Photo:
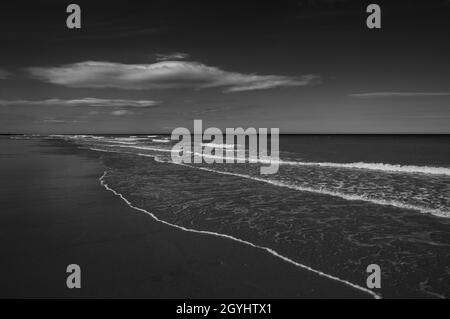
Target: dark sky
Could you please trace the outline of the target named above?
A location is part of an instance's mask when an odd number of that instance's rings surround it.
[[[191,127],[194,119],[203,119],[205,127],[279,127],[282,133],[450,133],[450,0],[412,1],[311,0],[307,1],[169,1],[16,1],[3,2],[0,15],[0,133],[170,133],[175,126]],[[382,29],[375,30],[366,28],[366,6],[374,2],[381,6]],[[82,28],[70,30],[66,28],[66,6],[74,2],[81,6]]]

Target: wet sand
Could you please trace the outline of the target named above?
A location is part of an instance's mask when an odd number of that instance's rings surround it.
[[[263,251],[228,239],[202,234],[187,232],[165,225],[130,207],[122,200],[101,186],[99,179],[105,170],[97,154],[81,150],[66,142],[37,139],[23,140],[11,140],[7,137],[0,137],[0,254],[0,298],[372,298],[368,294],[327,278],[322,277],[288,263]],[[66,285],[66,267],[70,264],[79,264],[82,272],[82,289],[68,289]]]

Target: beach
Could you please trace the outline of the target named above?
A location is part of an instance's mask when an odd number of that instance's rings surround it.
[[[99,180],[106,170],[100,158],[101,154],[87,150],[81,150],[75,145],[62,140],[49,140],[41,138],[14,139],[5,136],[0,138],[0,186],[2,195],[0,199],[0,252],[1,256],[0,298],[374,298],[370,294],[287,262],[263,250],[227,238],[185,231],[159,222],[150,216],[130,207],[126,202],[104,187]],[[66,285],[66,267],[70,264],[78,264],[81,268],[81,289],[68,289]]]

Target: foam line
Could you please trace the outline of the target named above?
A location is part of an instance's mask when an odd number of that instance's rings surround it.
[[[170,143],[171,141],[167,139],[152,139],[153,142],[162,143]]]
[[[381,299],[381,295],[378,294],[368,289],[355,284],[343,279],[337,277],[312,268],[294,261],[290,258],[286,257],[267,247],[256,245],[252,243],[229,235],[208,231],[196,230],[187,228],[167,222],[158,218],[153,214],[146,210],[135,206],[127,199],[120,193],[108,186],[104,180],[107,174],[106,170],[103,175],[99,179],[102,186],[106,189],[122,199],[128,206],[134,209],[144,213],[150,216],[157,221],[169,226],[188,232],[211,235],[224,238],[230,239],[250,246],[259,249],[263,250],[285,261],[303,269],[307,270],[332,280],[337,281],[356,289],[366,293],[370,295],[375,299]]]
[[[330,191],[325,189],[317,189],[313,188],[294,185],[281,182],[252,176],[238,173],[227,172],[219,171],[202,167],[198,167],[186,165],[183,166],[195,168],[206,171],[218,173],[218,174],[229,175],[253,180],[270,184],[276,186],[283,187],[300,191],[306,192],[315,193],[337,197],[347,200],[352,201],[363,201],[368,202],[379,205],[388,206],[392,206],[398,208],[412,210],[434,215],[439,217],[450,218],[450,212],[447,212],[436,209],[429,209],[429,208],[411,205],[392,200],[386,200],[371,198],[360,195],[353,195]]]
[[[281,160],[277,158],[270,158],[270,155],[267,159],[255,158],[243,158],[246,162],[268,164],[278,163],[279,165],[302,166],[311,166],[332,168],[351,169],[370,170],[391,173],[420,174],[437,175],[450,176],[450,168],[444,167],[422,166],[379,163],[367,163],[363,162],[345,163],[321,162],[311,162],[293,161]],[[215,159],[230,160],[237,160],[237,157],[231,157],[216,155],[195,153],[189,152],[193,155]],[[129,145],[131,146],[116,145],[119,147],[127,147],[139,149],[147,149],[144,147],[135,146]],[[171,151],[162,149],[146,148],[150,150],[161,151]],[[209,147],[212,145],[206,145]]]
[[[230,149],[234,149],[235,148],[235,144],[226,144],[208,143],[203,143],[201,144],[203,147],[214,148]]]
[[[346,163],[314,162],[281,161],[280,160],[280,164],[302,166],[308,166],[331,167],[336,168],[357,169],[361,169],[381,171],[387,172],[410,173],[416,173],[434,175],[441,175],[450,176],[450,168],[440,167],[421,166],[409,165],[390,164],[380,163],[366,163],[364,162]]]
[[[166,149],[156,148],[148,146],[137,146],[119,145],[110,145],[104,144],[106,145],[101,145],[104,146],[109,147],[128,148],[132,148],[140,150],[160,151],[163,152],[170,152],[170,153],[174,152],[174,151],[170,149]]]
[[[417,211],[421,213],[430,214],[439,217],[446,218],[450,218],[450,212],[442,211],[438,209],[431,209],[426,207],[416,206],[393,200],[386,200],[373,198],[360,195],[345,194],[324,189],[317,189],[310,187],[306,187],[284,183],[282,182],[256,177],[244,174],[214,170],[203,167],[199,167],[168,161],[167,163],[180,165],[191,168],[212,172],[219,174],[239,177],[253,180],[255,181],[267,183],[275,186],[288,188],[299,191],[319,194],[331,196],[340,198],[351,201],[363,201],[378,205],[389,206],[404,209]],[[150,157],[155,158],[155,155],[140,153],[135,153],[103,150],[99,149],[91,148],[89,149],[96,151],[111,152],[131,154],[135,154],[139,156]],[[169,152],[171,150],[163,150]]]
[[[415,173],[435,175],[439,175],[450,176],[450,168],[442,167],[419,166],[409,165],[390,164],[380,163],[367,163],[363,162],[347,163],[319,162],[312,162],[290,161],[275,159],[277,158],[267,158],[269,159],[251,158],[240,158],[248,162],[266,164],[278,163],[279,165],[302,166],[312,166],[333,168],[354,169],[371,170],[387,172],[408,173]],[[239,158],[234,157],[196,153],[193,154],[196,156],[200,156],[215,159],[232,160],[236,160]]]

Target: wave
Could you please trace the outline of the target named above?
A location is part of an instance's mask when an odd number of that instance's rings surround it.
[[[252,163],[271,164],[298,166],[311,166],[335,168],[350,169],[373,170],[386,172],[409,173],[414,173],[450,176],[450,168],[442,167],[421,166],[377,163],[367,163],[363,162],[345,163],[319,162],[287,161],[268,156],[268,158],[264,159],[251,157],[247,158],[242,158],[207,154],[193,153],[196,156],[226,160],[240,160]]]
[[[215,170],[203,167],[197,167],[183,164],[184,166],[225,175],[230,175],[243,178],[250,179],[255,181],[267,183],[276,186],[283,187],[300,191],[315,193],[337,197],[351,201],[363,201],[385,206],[392,206],[398,208],[418,211],[422,213],[431,214],[439,217],[450,218],[450,212],[442,211],[438,209],[430,209],[430,208],[412,205],[393,200],[384,200],[362,195],[347,194],[333,191],[322,188],[318,188],[306,187],[274,180],[261,178],[256,177],[244,174]]]
[[[386,172],[412,174],[420,174],[437,175],[450,176],[450,168],[446,167],[423,166],[411,165],[390,164],[386,163],[371,163],[361,162],[345,163],[323,162],[311,162],[288,160],[284,160],[269,156],[265,158],[242,158],[208,154],[192,153],[196,156],[233,161],[236,160],[244,161],[252,163],[288,165],[293,166],[304,166],[349,169],[369,170]],[[139,138],[135,139],[125,138],[118,138],[113,140],[107,140],[121,144],[128,144],[137,149],[143,149],[130,142],[133,140],[138,140]],[[227,149],[235,147],[233,144],[202,143],[203,146],[208,147],[223,148]],[[153,142],[168,143],[171,140],[163,139],[152,139]],[[74,135],[73,138],[92,138],[92,136],[82,135]],[[156,149],[148,149],[151,150],[158,150]]]
[[[14,140],[20,140],[31,139],[31,137],[25,136],[13,136],[9,137],[9,139]]]
[[[412,173],[416,173],[436,175],[441,175],[450,176],[450,168],[425,166],[405,165],[394,164],[376,163],[354,162],[356,163],[341,163],[319,162],[309,162],[287,161],[280,161],[281,165],[315,166],[324,167],[344,168],[349,169],[358,169],[373,170],[389,172]]]
[[[122,153],[129,154],[134,154],[138,156],[149,157],[154,158],[156,162],[165,163],[169,163],[210,172],[244,178],[266,183],[276,186],[292,189],[299,191],[319,194],[331,196],[340,198],[351,201],[364,201],[379,205],[396,207],[397,208],[417,211],[421,213],[430,214],[439,217],[450,218],[450,212],[419,206],[409,204],[398,201],[380,199],[362,195],[348,194],[329,190],[322,188],[317,188],[301,186],[289,183],[269,179],[261,178],[249,175],[238,173],[221,171],[203,167],[187,165],[187,164],[176,163],[170,160],[162,161],[164,160],[158,159],[155,155],[139,153],[111,151],[94,148],[88,148],[95,151]],[[144,149],[161,150],[157,149],[146,147],[140,147]],[[162,151],[171,152],[171,150],[165,150],[161,149]]]
[[[255,248],[263,250],[285,261],[298,267],[314,273],[318,275],[341,283],[361,291],[370,295],[375,299],[381,299],[382,296],[368,289],[348,281],[326,273],[295,261],[287,257],[280,254],[271,248],[260,246],[244,240],[228,235],[209,231],[197,230],[188,228],[170,223],[160,219],[153,214],[146,210],[133,205],[133,204],[120,193],[109,186],[104,180],[107,174],[106,170],[103,175],[99,179],[100,183],[106,190],[110,191],[115,195],[119,197],[130,207],[146,214],[150,216],[157,221],[169,226],[188,232],[211,235],[233,240],[243,244],[245,244]],[[146,154],[141,154],[145,156],[151,156]]]
[[[159,151],[162,152],[171,152],[169,153],[175,152],[171,149],[164,149],[147,146],[140,146],[122,145],[101,145],[104,146],[110,147],[127,148],[131,148],[139,150]]]
[[[235,145],[233,144],[226,144],[208,143],[202,143],[201,145],[205,147],[214,148],[220,148],[231,149],[235,148]]]
[[[168,143],[171,141],[167,139],[152,139],[152,142],[164,143]]]
[[[128,145],[137,145],[137,142],[129,141],[125,141],[109,140],[104,140],[101,142],[114,143]]]
[[[363,162],[347,163],[319,162],[288,161],[275,158],[269,156],[263,159],[259,158],[242,158],[216,155],[196,153],[189,152],[194,155],[198,156],[216,159],[229,160],[240,160],[252,163],[288,165],[295,166],[305,166],[349,169],[370,170],[388,172],[411,174],[420,174],[437,175],[450,176],[450,168],[442,167],[423,166],[377,163],[367,163]],[[148,150],[169,152],[172,150],[162,149],[148,148]],[[144,147],[130,145],[129,147],[137,149],[147,149]]]
[[[135,141],[144,140],[148,140],[148,138],[144,137],[140,137],[133,136],[129,137],[113,138],[110,140],[117,141]]]

